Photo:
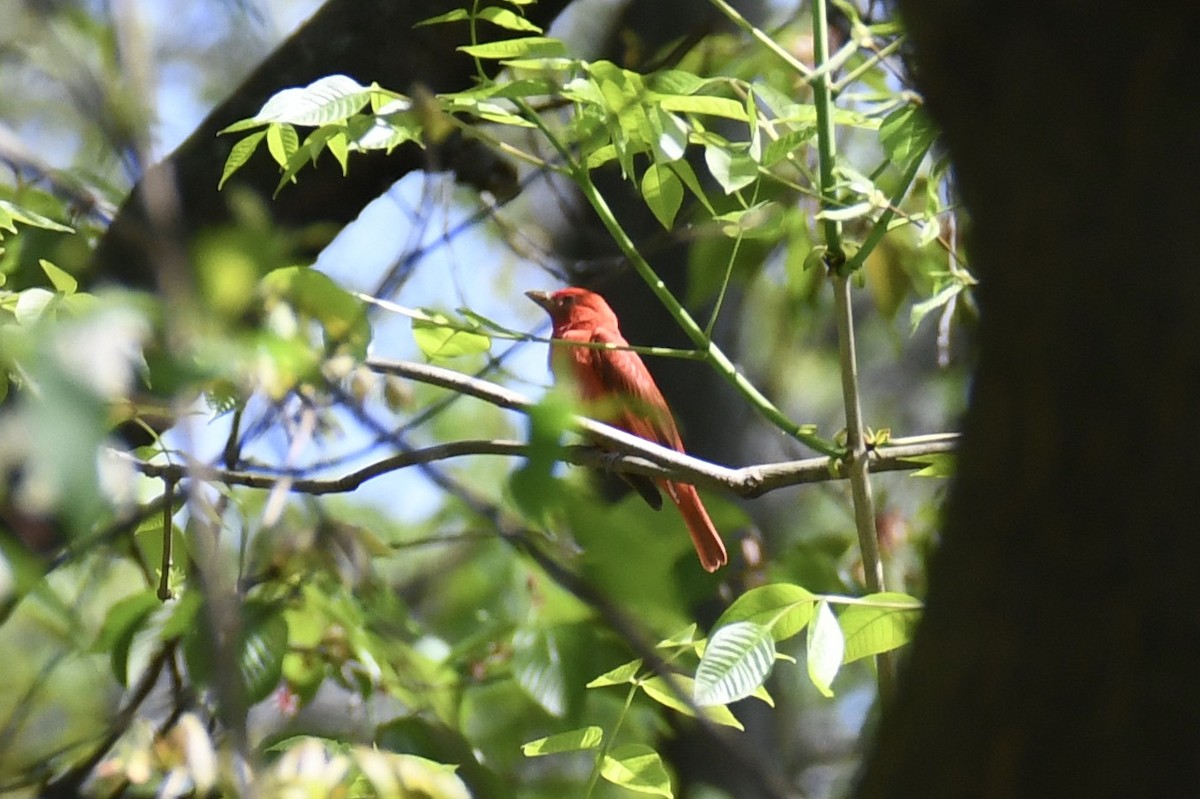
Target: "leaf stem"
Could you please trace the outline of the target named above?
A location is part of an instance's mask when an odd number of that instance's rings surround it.
[[[626,258],[685,333],[706,356],[707,362],[725,379],[765,418],[784,432],[823,455],[837,457],[843,453],[840,448],[816,435],[814,426],[797,424],[785,415],[742,374],[718,346],[710,339],[650,266],[592,181],[586,163],[573,157],[569,149],[554,133],[540,115],[536,114],[524,100],[516,98],[513,103],[536,125],[562,157],[578,187]]]
[[[638,683],[632,682],[621,711],[610,733],[606,734],[597,755],[596,760],[587,784],[584,795],[585,799],[590,799],[601,775],[604,760],[612,748],[617,734],[631,706],[638,689]]]
[[[826,262],[833,286],[846,425],[846,454],[856,526],[867,588],[873,593],[885,591],[885,584],[875,524],[875,513],[869,471],[869,454],[865,440],[859,386],[849,275],[845,262],[840,225],[836,220],[825,219],[822,224],[827,251]],[[837,206],[834,191],[834,167],[835,149],[832,100],[828,74],[820,74],[812,82],[818,122],[817,130],[821,205],[822,210]],[[825,0],[812,0],[813,34],[815,64],[819,70],[828,60],[828,28]],[[876,658],[878,689],[882,704],[887,706],[893,693],[894,675],[894,660],[889,653],[882,653]],[[885,222],[878,226],[886,229]]]

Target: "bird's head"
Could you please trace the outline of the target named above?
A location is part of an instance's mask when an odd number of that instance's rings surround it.
[[[600,295],[586,289],[575,287],[569,287],[552,292],[538,291],[527,291],[525,295],[547,311],[556,330],[574,326],[593,325],[601,324],[615,327],[616,317],[609,305]]]

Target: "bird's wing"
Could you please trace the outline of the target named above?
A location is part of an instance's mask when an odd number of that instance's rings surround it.
[[[591,370],[608,395],[619,399],[621,410],[617,425],[639,436],[683,452],[681,439],[665,400],[640,356],[631,350],[577,348],[578,352],[587,353]],[[622,346],[629,346],[617,331],[598,326],[591,334],[591,342]]]

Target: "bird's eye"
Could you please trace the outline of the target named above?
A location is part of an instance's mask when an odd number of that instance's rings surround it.
[[[572,295],[565,295],[560,298],[560,304],[564,307],[568,307],[574,304],[575,297]]]

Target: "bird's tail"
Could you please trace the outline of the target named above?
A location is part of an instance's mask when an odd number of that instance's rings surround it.
[[[679,509],[684,519],[702,566],[707,572],[713,572],[727,563],[728,558],[725,546],[700,499],[694,486],[682,483],[667,482],[665,486],[668,494]]]

